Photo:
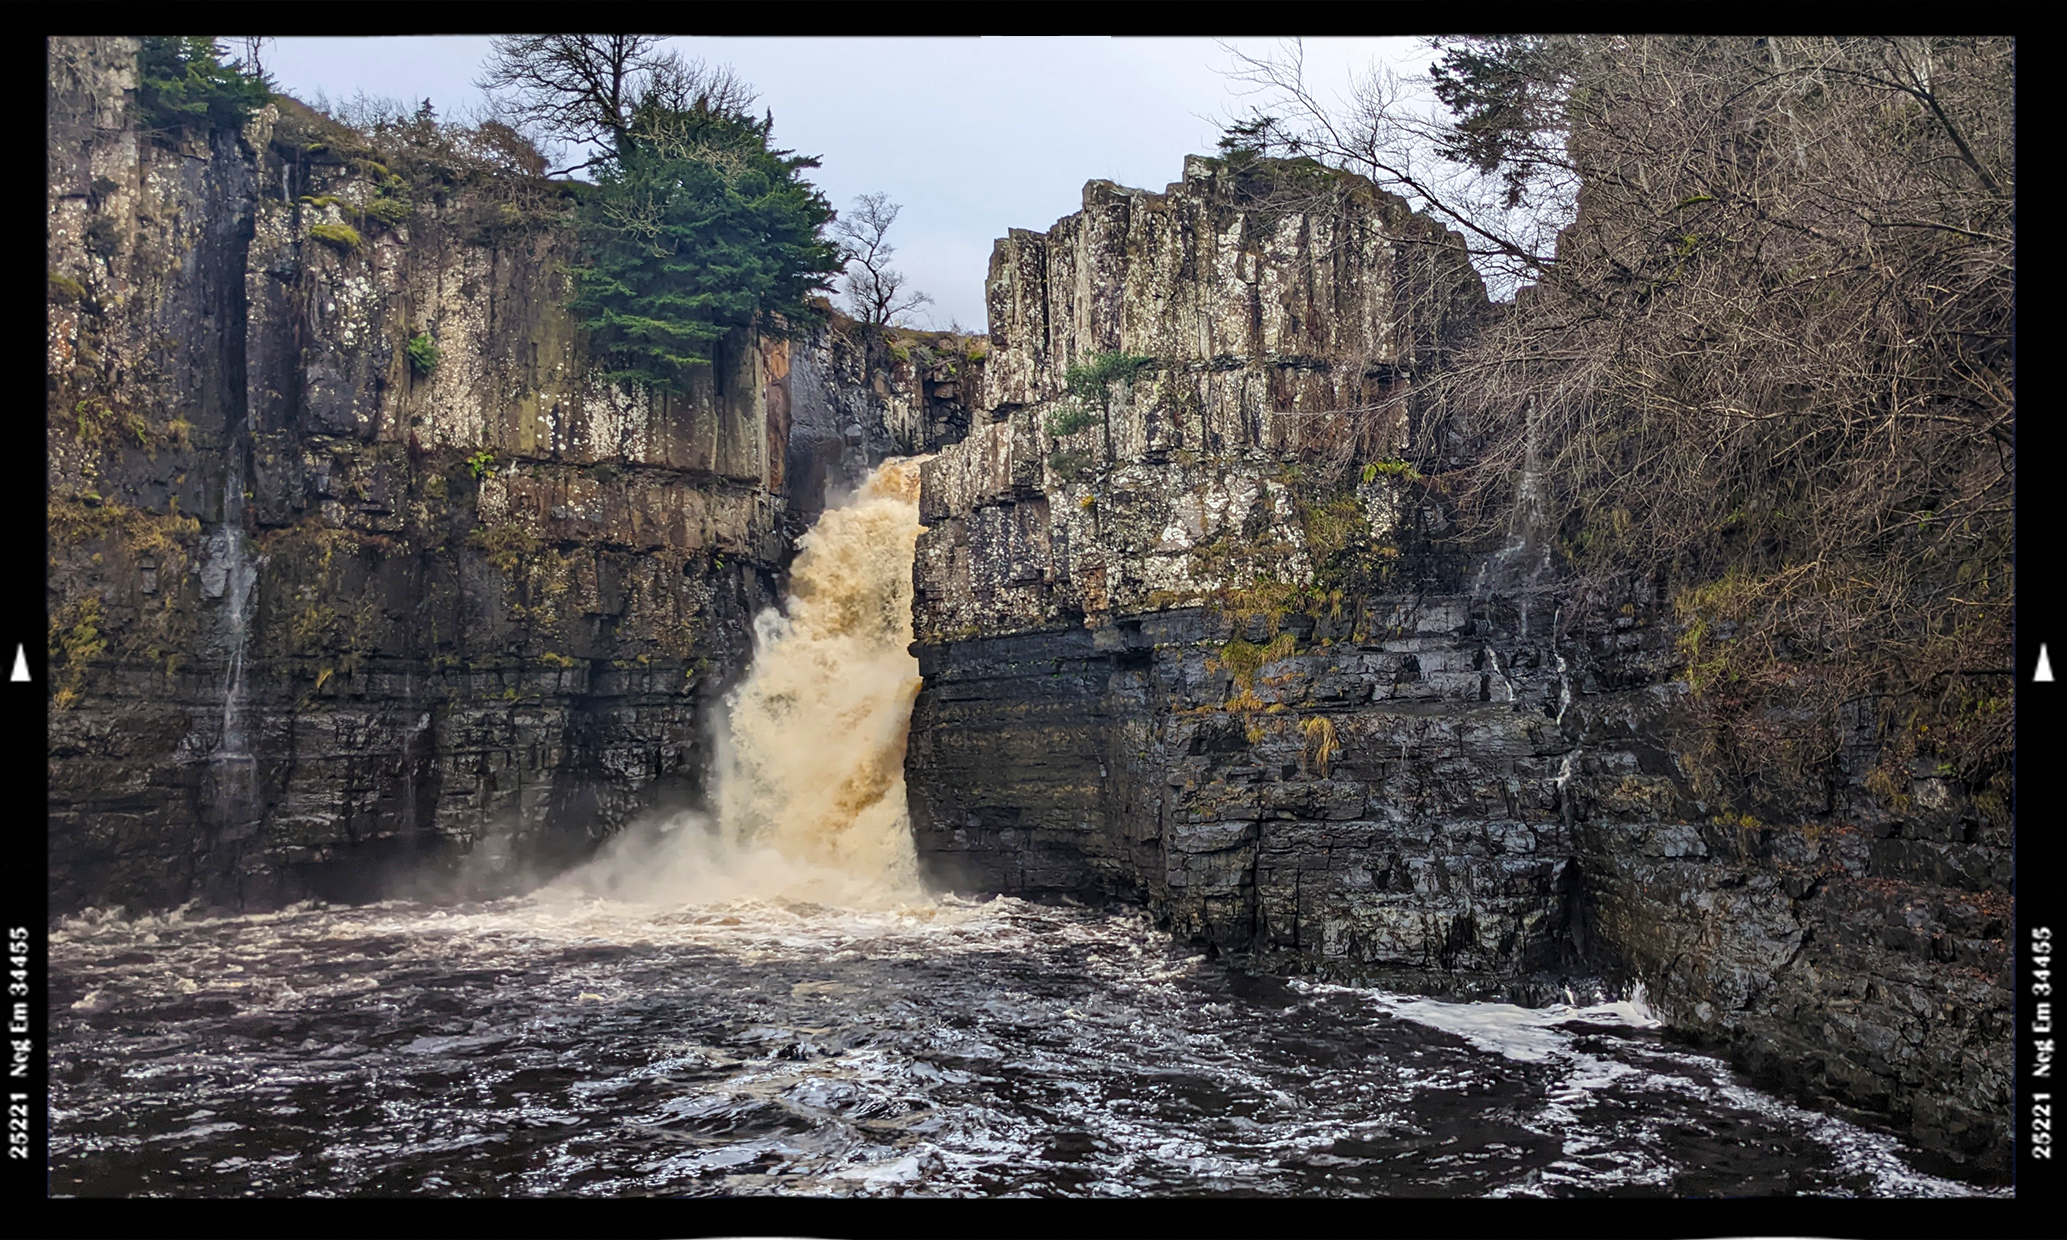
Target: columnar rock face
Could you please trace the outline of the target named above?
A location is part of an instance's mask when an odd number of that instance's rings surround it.
[[[1483,286],[1446,233],[1363,182],[1330,181],[1324,209],[1274,206],[1273,188],[1237,178],[1216,161],[1193,157],[1182,182],[1157,195],[1092,181],[1082,210],[1041,235],[1016,230],[995,249],[987,291],[993,344],[982,397],[987,409],[963,446],[928,467],[922,518],[939,529],[921,542],[919,635],[1048,627],[1068,618],[1138,610],[1271,575],[1286,581],[1311,572],[1287,469],[1389,458],[1407,430],[1415,372],[1438,356],[1441,341],[1484,303]],[[1355,492],[1353,519],[1382,541],[1405,519],[1389,480]],[[1105,356],[1146,360],[1093,397],[1070,397],[1067,376]]]
[[[704,744],[699,712],[743,663],[752,613],[776,600],[795,534],[834,486],[887,455],[931,450],[966,424],[961,393],[982,383],[966,342],[930,343],[896,363],[833,331],[797,340],[735,334],[697,390],[669,400],[602,382],[566,306],[566,187],[516,175],[457,170],[382,224],[379,152],[288,100],[263,109],[243,131],[144,133],[135,116],[136,40],[54,39],[50,46],[51,901],[54,912],[92,904],[253,906],[310,895],[363,896],[458,865],[490,877],[570,859],[644,808],[697,795]],[[435,363],[410,357],[412,340],[435,344]]]
[[[1474,561],[1437,553],[1440,497],[1397,452],[1418,413],[1415,391],[1484,300],[1455,239],[1354,180],[1323,193],[1297,168],[1243,172],[1197,157],[1163,195],[1091,183],[1080,215],[999,242],[989,282],[993,353],[971,433],[925,467],[914,608],[924,686],[915,707],[906,771],[920,855],[938,882],[963,889],[1143,900],[1173,927],[1252,967],[1346,978],[1422,992],[1535,1001],[1638,982],[1674,1028],[1726,1047],[1773,1080],[1888,1115],[1925,1146],[1991,1169],[2006,1166],[2008,830],[1919,768],[1910,812],[1893,818],[1862,793],[1803,808],[1802,823],[1756,823],[1695,796],[1674,738],[1683,694],[1670,619],[1647,589],[1573,615],[1521,543]]]

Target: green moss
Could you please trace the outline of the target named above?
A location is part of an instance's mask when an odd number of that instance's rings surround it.
[[[325,243],[343,252],[350,253],[362,244],[361,235],[347,224],[326,224],[312,225],[308,234],[311,238]]]
[[[100,628],[102,618],[101,599],[90,595],[61,606],[49,623],[49,649],[52,665],[58,669],[57,690],[52,701],[55,709],[66,710],[76,703],[82,691],[86,674],[91,661],[105,652],[108,645]]]
[[[1129,354],[1122,350],[1112,350],[1095,354],[1084,362],[1068,368],[1065,374],[1065,384],[1070,392],[1081,400],[1097,402],[1102,409],[1106,403],[1109,383],[1117,380],[1129,381],[1142,369],[1154,364],[1155,358]]]
[[[466,540],[467,545],[479,550],[488,561],[506,574],[513,573],[526,558],[535,554],[542,545],[541,541],[526,532],[517,524],[506,522],[495,526],[481,527],[469,533]]]
[[[73,278],[54,272],[49,272],[47,280],[49,296],[55,300],[71,303],[82,302],[87,298],[87,291],[83,284]]]
[[[1291,633],[1278,633],[1270,642],[1261,645],[1249,642],[1239,637],[1232,639],[1217,651],[1215,660],[1221,668],[1229,672],[1236,684],[1245,690],[1252,689],[1257,674],[1263,666],[1291,656],[1297,649],[1296,640]]]
[[[363,210],[365,215],[390,227],[399,226],[414,214],[414,205],[405,197],[397,197],[381,194],[372,199]]]
[[[1067,402],[1057,406],[1047,419],[1046,425],[1050,435],[1059,438],[1073,434],[1089,426],[1097,420],[1097,414],[1091,409],[1079,403]]]
[[[362,549],[354,533],[310,519],[296,525],[262,531],[256,542],[270,568],[269,576],[277,588],[277,610],[271,631],[281,636],[287,654],[306,655],[345,650],[339,669],[349,672],[356,666],[369,618],[356,613],[348,617],[332,604],[347,598],[337,556],[356,554]]]
[[[1423,477],[1411,463],[1400,459],[1396,458],[1368,463],[1362,469],[1362,481],[1367,484],[1373,483],[1381,476],[1407,482],[1421,481]]]
[[[47,527],[53,543],[61,547],[76,546],[92,540],[111,536],[120,538],[132,553],[148,554],[160,560],[161,571],[170,563],[183,565],[186,556],[185,543],[199,537],[200,522],[171,510],[162,513],[134,508],[115,501],[76,495],[53,495],[47,505]]]
[[[314,652],[328,645],[338,618],[336,609],[322,602],[318,590],[311,586],[303,586],[297,592],[297,606],[287,618],[286,632],[291,648],[298,652]]]
[[[1345,495],[1321,502],[1296,504],[1307,543],[1310,559],[1317,566],[1326,565],[1336,556],[1348,550],[1360,548],[1369,541],[1370,529],[1362,506],[1354,496]]]
[[[1284,619],[1295,610],[1302,610],[1309,593],[1308,588],[1264,576],[1248,588],[1224,592],[1216,601],[1221,612],[1230,618],[1238,630],[1246,628],[1251,620],[1260,616],[1265,619],[1268,632],[1274,636],[1280,632]]]
[[[146,415],[134,408],[118,407],[98,396],[83,399],[74,403],[71,420],[59,424],[73,432],[78,443],[109,451],[117,450],[125,441],[147,450],[170,444],[186,447],[191,424],[177,417],[163,428],[155,427]]]

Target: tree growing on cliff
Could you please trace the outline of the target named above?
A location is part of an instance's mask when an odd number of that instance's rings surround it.
[[[891,268],[888,260],[896,250],[887,240],[887,232],[903,208],[890,200],[883,192],[858,195],[852,209],[833,223],[831,232],[847,269],[842,285],[850,313],[863,324],[878,329],[892,324],[897,318],[933,301],[928,294],[908,289],[904,274]]]
[[[821,317],[807,299],[825,291],[840,265],[838,251],[822,233],[834,214],[825,199],[800,174],[818,162],[771,146],[772,120],[699,103],[682,110],[661,99],[647,99],[631,117],[613,154],[599,164],[596,184],[582,194],[577,216],[584,251],[572,303],[597,350],[612,360],[611,379],[669,392],[683,392],[693,369],[711,364],[714,344],[736,328],[800,329]]]
[[[158,129],[174,129],[185,126],[237,129],[273,96],[268,79],[261,72],[249,72],[233,62],[225,62],[221,45],[207,36],[149,36],[139,41],[137,106],[146,125]]]
[[[1468,461],[1443,479],[1464,535],[1489,541],[1525,536],[1555,548],[1567,573],[1558,589],[1618,602],[1632,587],[1675,608],[1694,706],[1691,758],[1777,808],[1829,793],[1846,746],[1879,747],[1881,768],[1869,785],[1899,805],[1914,761],[1929,759],[1978,787],[2006,777],[2013,721],[2010,691],[2014,46],[2007,38],[1500,37],[1435,40],[1431,82],[1448,115],[1415,110],[1393,83],[1365,82],[1346,113],[1323,108],[1291,57],[1248,62],[1250,80],[1271,88],[1278,145],[1372,175],[1466,233],[1479,259],[1527,288],[1442,373],[1423,377],[1417,397],[1424,464]]]
[[[600,149],[560,174],[590,168],[595,183],[580,188],[576,216],[581,245],[572,304],[598,353],[610,361],[609,378],[665,392],[684,392],[694,370],[711,365],[717,342],[738,329],[797,330],[821,319],[811,296],[825,292],[841,264],[837,248],[823,234],[835,213],[801,174],[818,162],[772,146],[773,114],[751,115],[754,92],[728,69],[686,59],[648,35],[499,36],[478,82],[496,101],[504,121],[552,139]]]
[[[495,99],[505,121],[519,130],[534,129],[548,138],[580,147],[602,146],[603,153],[559,171],[565,173],[593,166],[601,159],[621,155],[641,108],[687,113],[700,108],[720,114],[742,114],[755,102],[755,92],[726,66],[710,66],[663,47],[660,35],[501,35],[492,40],[490,56],[475,84]]]

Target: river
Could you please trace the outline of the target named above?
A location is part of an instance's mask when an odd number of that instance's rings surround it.
[[[1760,1093],[1715,1058],[1667,1042],[1638,997],[1538,1009],[1447,1003],[1349,987],[1244,976],[1172,939],[1135,912],[934,895],[918,884],[901,779],[905,728],[919,676],[908,650],[917,463],[893,462],[804,538],[787,610],[760,618],[755,658],[721,734],[711,811],[647,822],[543,889],[491,902],[306,905],[248,915],[82,913],[52,936],[51,1191],[71,1195],[1151,1195],[1176,1193],[1507,1196],[2004,1195],[1922,1172],[1895,1137]]]

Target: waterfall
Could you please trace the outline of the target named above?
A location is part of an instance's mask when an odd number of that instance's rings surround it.
[[[1484,644],[1481,650],[1488,664],[1499,677],[1506,691],[1506,701],[1512,703],[1517,699],[1516,686],[1513,679],[1506,669],[1501,666],[1498,652],[1489,644]]]
[[[1534,401],[1530,402],[1524,426],[1524,459],[1516,484],[1513,508],[1509,515],[1507,538],[1482,564],[1471,591],[1474,601],[1491,593],[1521,597],[1523,633],[1526,637],[1526,595],[1536,591],[1550,574],[1552,553],[1547,528],[1546,478],[1540,457],[1541,416]]]
[[[209,757],[218,823],[225,825],[243,825],[250,819],[256,803],[255,758],[249,717],[246,663],[259,563],[249,548],[243,522],[243,492],[240,472],[231,468],[225,480],[221,526],[208,538],[202,576],[205,595],[223,598],[218,645],[225,655],[220,733],[214,751]]]
[[[910,712],[921,681],[911,653],[912,553],[921,528],[916,514],[920,458],[902,458],[881,464],[850,499],[826,510],[799,544],[786,611],[766,610],[755,621],[755,657],[743,682],[727,697],[727,717],[717,731],[710,809],[627,831],[596,859],[557,884],[593,894],[671,903],[743,898],[790,898],[853,906],[881,906],[922,897],[906,806],[903,762]]]

